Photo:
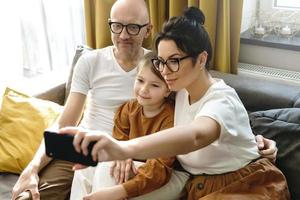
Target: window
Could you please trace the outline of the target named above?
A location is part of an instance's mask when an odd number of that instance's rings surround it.
[[[71,60],[74,54],[76,45],[85,43],[83,4],[83,0],[13,0],[11,1],[2,1],[0,4],[0,23],[1,27],[0,38],[0,85],[23,79],[30,79],[30,78],[56,71],[65,70],[70,66]]]
[[[300,1],[298,0],[274,0],[274,7],[277,8],[285,8],[296,9],[300,9]]]
[[[263,73],[262,76],[268,76],[271,74],[289,74],[284,77],[295,80],[294,75],[297,74],[297,83],[300,83],[300,66],[299,68],[300,57],[300,0],[244,0],[241,34],[241,42],[239,58],[240,66],[240,72],[254,73],[255,75]]]

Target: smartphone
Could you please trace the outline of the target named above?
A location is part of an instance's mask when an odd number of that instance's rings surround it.
[[[49,131],[45,130],[47,131],[44,131],[44,135],[46,151],[46,155],[50,157],[52,157],[56,159],[64,160],[89,166],[96,166],[98,162],[94,161],[93,160],[91,154],[92,149],[94,145],[97,142],[93,142],[89,144],[88,149],[88,155],[86,156],[83,154],[76,151],[73,145],[73,141],[74,137],[73,135],[65,134],[59,134],[55,132]]]

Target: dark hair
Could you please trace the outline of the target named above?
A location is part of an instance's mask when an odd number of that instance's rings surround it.
[[[166,22],[163,26],[162,31],[157,34],[154,40],[154,48],[156,52],[158,47],[161,40],[173,40],[176,44],[179,49],[187,54],[193,58],[193,63],[195,63],[198,55],[204,51],[206,51],[208,55],[206,65],[206,69],[209,70],[209,62],[212,57],[212,48],[209,36],[203,25],[205,21],[205,17],[202,11],[195,7],[188,7],[184,12],[182,16],[173,17]]]

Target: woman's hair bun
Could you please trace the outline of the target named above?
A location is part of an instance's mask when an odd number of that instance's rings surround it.
[[[198,23],[201,23],[199,24],[204,25],[205,21],[205,17],[202,11],[199,9],[195,7],[188,7],[186,10],[185,8],[184,15],[188,20],[195,21]]]

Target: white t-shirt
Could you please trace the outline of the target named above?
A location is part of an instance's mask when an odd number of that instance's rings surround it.
[[[113,45],[105,48],[95,50],[86,53],[80,57],[74,71],[71,88],[71,92],[76,92],[88,95],[88,99],[85,111],[80,126],[92,130],[97,130],[112,134],[114,113],[119,106],[133,97],[133,87],[137,71],[136,68],[128,72],[124,71],[116,60],[113,51]],[[147,50],[143,51],[147,53]]]
[[[203,116],[210,117],[219,123],[221,130],[219,138],[211,144],[203,148],[184,155],[178,155],[177,157],[183,168],[192,174],[220,174],[237,170],[243,167],[253,160],[259,157],[257,143],[250,127],[248,115],[242,103],[234,89],[225,84],[223,80],[217,80],[217,82],[212,85],[201,99],[191,105],[189,103],[189,96],[187,90],[182,90],[177,93],[175,111],[175,126],[188,124],[198,117]]]

